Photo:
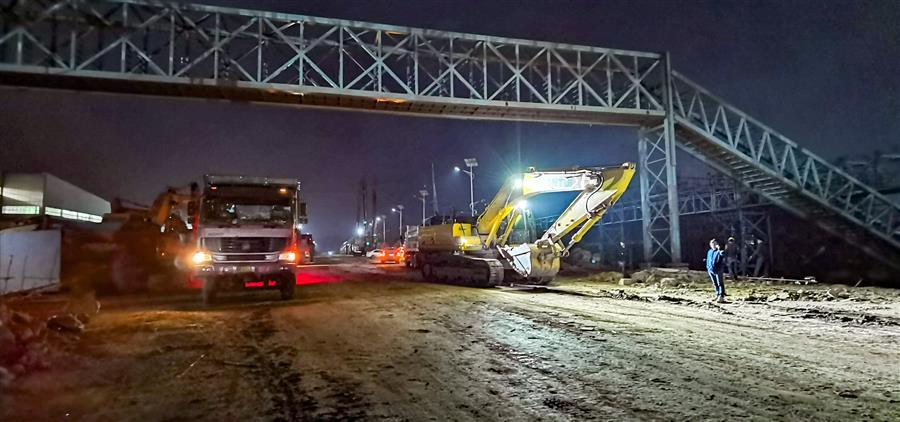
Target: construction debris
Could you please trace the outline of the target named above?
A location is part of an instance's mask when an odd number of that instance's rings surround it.
[[[713,287],[706,272],[674,268],[648,268],[633,273],[627,278],[616,272],[602,272],[570,278],[563,282],[566,286],[564,290],[617,299],[669,301],[675,303],[682,299],[691,299],[681,303],[703,303],[695,299],[699,293],[703,297]],[[836,302],[840,306],[849,306],[844,302],[856,302],[872,305],[892,303],[900,298],[900,294],[896,290],[873,287],[856,287],[847,285],[820,283],[811,276],[804,279],[759,278],[741,277],[736,280],[727,279],[726,286],[730,302],[740,304],[773,304],[785,302],[779,306],[795,306],[790,302]],[[834,320],[871,323],[864,318],[840,318]]]
[[[593,274],[589,278],[591,281],[605,283],[617,283],[623,278],[623,274],[618,272],[612,271],[607,271]]]
[[[61,315],[55,315],[49,318],[47,322],[47,327],[54,330],[63,332],[76,333],[80,334],[84,329],[84,324],[79,318],[72,314],[63,314]]]
[[[89,313],[78,316],[70,311],[46,317],[22,311],[14,311],[0,298],[0,388],[8,387],[15,379],[33,371],[47,369],[50,365],[50,357],[54,350],[58,350],[74,343],[85,328],[84,324],[89,320]]]

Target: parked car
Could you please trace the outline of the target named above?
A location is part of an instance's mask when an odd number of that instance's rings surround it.
[[[402,248],[393,248],[387,247],[370,251],[366,255],[372,263],[378,263],[382,264],[387,263],[399,263],[403,262]]]

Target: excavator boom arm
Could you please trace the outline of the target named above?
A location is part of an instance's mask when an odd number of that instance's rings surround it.
[[[579,226],[591,220],[593,215],[612,205],[624,192],[634,172],[634,164],[628,163],[619,167],[611,168],[591,168],[564,170],[530,171],[508,181],[498,192],[477,220],[476,228],[479,234],[486,235],[485,246],[492,247],[496,244],[505,245],[506,233],[498,233],[503,221],[509,219],[511,224],[517,206],[523,206],[522,202],[528,198],[542,194],[560,192],[581,192],[542,238],[555,242]]]
[[[624,193],[634,173],[634,164],[608,169],[601,170],[600,184],[582,191],[549,228],[543,235],[541,239],[555,243],[571,232],[577,230],[569,245],[579,242],[581,238]]]

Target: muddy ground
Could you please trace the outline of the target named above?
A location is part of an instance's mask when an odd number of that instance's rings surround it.
[[[230,296],[214,307],[203,307],[195,294],[162,297],[101,299],[105,306],[71,350],[55,353],[50,368],[18,379],[0,395],[0,420],[465,420],[900,420],[900,297],[895,291],[845,286],[730,283],[730,304],[711,304],[711,287],[698,281],[663,277],[625,286],[601,277],[564,278],[549,288],[476,289],[416,282],[417,276],[398,266],[379,266],[347,259],[310,270],[318,284],[298,286],[298,299],[281,303],[274,292]],[[44,298],[28,306],[47,307],[55,298]]]

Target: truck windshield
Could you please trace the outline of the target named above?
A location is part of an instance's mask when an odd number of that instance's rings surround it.
[[[288,201],[266,204],[257,199],[256,201],[239,198],[212,198],[204,201],[204,217],[207,222],[212,222],[236,225],[251,223],[259,223],[275,225],[290,225],[292,221],[292,207]]]

